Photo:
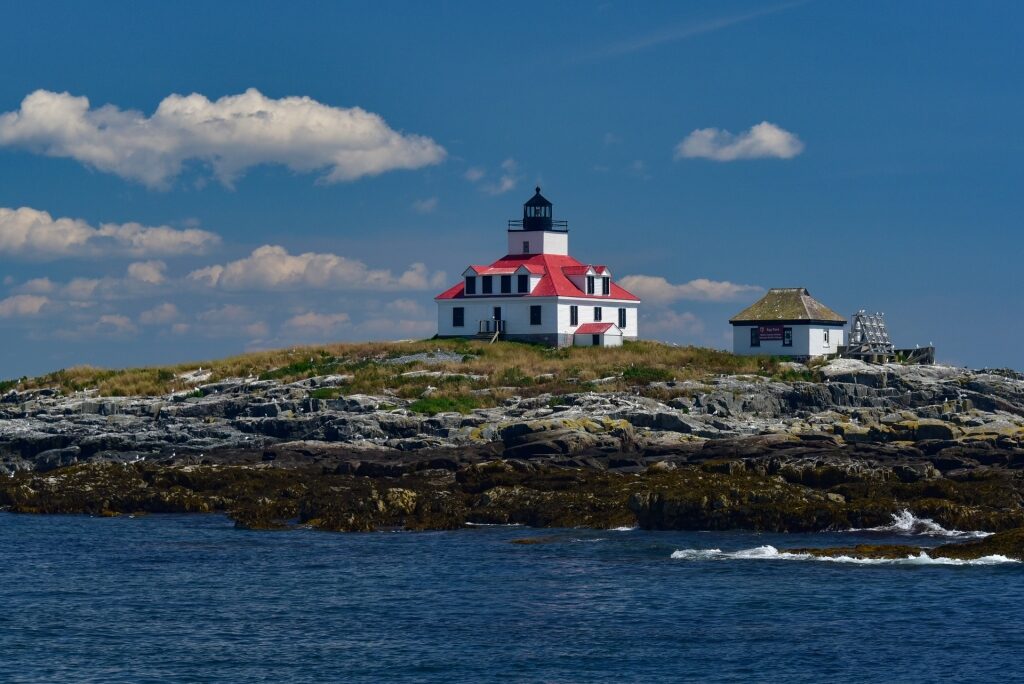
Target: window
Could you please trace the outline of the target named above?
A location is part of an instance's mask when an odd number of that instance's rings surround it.
[[[541,325],[542,317],[542,307],[539,305],[530,305],[530,325]]]
[[[627,308],[618,308],[618,327],[621,329],[625,329],[627,324]]]
[[[493,276],[482,276],[482,290],[483,294],[491,294],[493,290]]]
[[[823,329],[823,346],[830,346],[830,329]]]
[[[752,327],[750,330],[750,347],[760,347],[760,340],[759,329],[756,327]]]
[[[522,253],[526,254],[530,253],[530,245],[529,241],[523,241],[522,252]]]
[[[783,330],[783,347],[793,347],[793,332],[791,327],[785,327]]]
[[[517,278],[518,282],[517,287],[519,293],[528,293],[530,288],[529,287],[529,275],[518,275]]]
[[[465,294],[470,295],[476,295],[476,277],[470,276],[465,278]]]
[[[594,307],[594,316],[593,320],[596,322],[602,321],[602,307]]]
[[[512,287],[512,279],[511,275],[504,275],[500,277],[500,290],[502,294],[506,294],[511,293]]]
[[[578,306],[572,305],[570,308],[570,325],[575,326],[579,324],[579,315]]]
[[[586,293],[591,295],[595,293],[595,280],[594,276],[587,276],[586,281]]]
[[[610,295],[610,277],[602,277],[602,295]]]
[[[595,346],[601,346],[601,336],[598,334],[593,334],[592,337],[592,345]]]
[[[464,327],[465,321],[465,311],[464,307],[454,307],[452,310],[452,326],[458,328]]]

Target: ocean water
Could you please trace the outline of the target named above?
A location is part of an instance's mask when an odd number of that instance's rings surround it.
[[[243,531],[221,516],[153,516],[110,519],[0,514],[0,682],[633,682],[637,681],[748,682],[1024,682],[1024,564],[993,558],[980,563],[948,565],[922,558],[873,564],[813,560],[780,552],[784,547],[894,541],[938,544],[953,534],[910,519],[873,531],[804,535],[565,530],[481,527],[449,532],[351,534]],[[521,545],[511,541],[535,537],[544,543]]]

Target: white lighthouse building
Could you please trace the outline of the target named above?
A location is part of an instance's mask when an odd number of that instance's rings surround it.
[[[639,299],[615,283],[607,265],[581,263],[569,255],[567,222],[552,220],[552,203],[542,196],[538,187],[534,196],[524,204],[523,219],[508,221],[508,254],[489,265],[471,265],[463,273],[463,280],[438,296],[438,337],[474,337],[543,343],[553,346],[620,346],[624,340],[637,340]]]

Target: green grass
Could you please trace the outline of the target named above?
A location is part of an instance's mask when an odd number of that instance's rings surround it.
[[[481,403],[477,398],[470,396],[443,396],[423,398],[415,401],[408,408],[413,412],[431,415],[449,412],[468,413],[477,408],[481,408]]]
[[[654,382],[663,382],[672,380],[675,376],[671,371],[665,368],[642,365],[630,365],[622,371],[622,378],[624,382],[634,385],[644,385]]]
[[[727,352],[696,347],[680,347],[651,342],[628,342],[618,348],[574,347],[556,349],[524,343],[434,339],[408,342],[338,344],[257,352],[223,359],[156,368],[104,369],[85,366],[61,370],[40,377],[23,379],[22,389],[53,387],[67,394],[87,389],[96,391],[99,396],[151,396],[194,389],[176,376],[202,369],[212,372],[209,383],[235,377],[256,377],[288,383],[322,375],[343,374],[352,376],[342,393],[379,395],[388,390],[405,399],[417,399],[432,385],[434,397],[465,397],[475,390],[490,389],[492,394],[475,397],[481,406],[493,406],[514,393],[523,396],[573,393],[593,389],[604,392],[635,390],[654,396],[659,390],[646,385],[671,379],[700,381],[714,375],[751,374],[773,377],[784,372],[777,358],[736,356]],[[399,356],[438,351],[456,353],[459,358],[443,364],[389,364],[385,361]],[[482,379],[403,377],[401,373],[421,369],[486,376]],[[615,381],[592,386],[593,381],[616,376]],[[0,387],[14,387],[17,381],[6,381]],[[332,398],[324,393],[312,396]]]

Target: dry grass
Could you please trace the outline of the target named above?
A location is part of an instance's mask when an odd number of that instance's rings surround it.
[[[209,383],[232,377],[257,377],[288,382],[324,374],[345,374],[354,376],[346,392],[381,394],[387,389],[404,398],[419,398],[430,385],[434,396],[459,397],[481,389],[495,390],[480,403],[489,404],[514,394],[567,393],[596,388],[607,391],[640,388],[655,380],[696,380],[719,374],[744,374],[779,375],[778,360],[761,357],[741,357],[725,352],[695,347],[677,347],[651,342],[630,342],[619,348],[576,347],[559,349],[510,342],[488,343],[468,340],[428,340],[411,342],[340,344],[258,352],[217,360],[163,367],[114,370],[85,367],[70,368],[16,383],[19,389],[55,387],[67,393],[93,389],[101,396],[158,395],[193,387],[176,376],[203,368],[212,373]],[[411,354],[441,350],[464,355],[464,361],[427,366],[419,363],[400,365],[382,363],[388,359]],[[419,368],[487,376],[487,380],[473,381],[455,378],[407,378],[401,374]],[[592,385],[593,381],[613,377],[613,381]]]

